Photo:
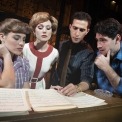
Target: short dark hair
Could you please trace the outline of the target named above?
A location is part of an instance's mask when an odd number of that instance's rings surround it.
[[[97,23],[94,28],[95,33],[98,33],[113,39],[115,38],[117,34],[120,34],[122,37],[122,26],[116,19],[112,18],[108,18],[104,20]]]
[[[72,24],[74,19],[81,20],[89,21],[88,22],[88,28],[90,28],[92,18],[91,17],[88,13],[80,11],[81,12],[75,12],[73,16],[72,15],[70,23]]]

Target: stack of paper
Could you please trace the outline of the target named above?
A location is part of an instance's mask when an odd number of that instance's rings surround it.
[[[28,110],[29,111],[32,109],[37,112],[44,112],[51,111],[68,109],[77,108],[81,108],[97,106],[106,104],[104,100],[82,92],[75,95],[76,96],[71,97],[67,97],[62,95],[55,90],[53,89],[44,90],[36,89],[0,89],[0,116],[4,116],[19,115],[23,115],[28,114]]]
[[[79,108],[91,107],[95,106],[106,105],[107,103],[106,104],[105,100],[95,97],[91,95],[87,94],[83,92],[79,92],[81,93],[77,93],[75,96],[71,97],[66,97],[71,103],[75,105]]]
[[[4,116],[19,115],[23,115],[28,114],[28,112],[31,108],[29,106],[26,99],[26,92],[22,90],[14,89],[2,89],[1,87],[0,92],[0,116]]]

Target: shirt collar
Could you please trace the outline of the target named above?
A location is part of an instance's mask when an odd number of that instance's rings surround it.
[[[122,62],[122,42],[120,42],[120,49],[115,57],[117,59],[121,60]]]

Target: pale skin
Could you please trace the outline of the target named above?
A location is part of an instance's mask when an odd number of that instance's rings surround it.
[[[98,68],[102,70],[106,75],[109,81],[114,88],[116,88],[118,85],[120,80],[120,76],[114,71],[110,65],[110,57],[112,57],[118,52],[120,48],[120,43],[121,37],[118,33],[117,36],[113,39],[112,39],[108,37],[102,35],[98,33],[96,33],[97,44],[97,48],[98,48],[100,54],[96,57],[95,62],[94,62]]]
[[[14,88],[15,80],[15,74],[14,70],[13,63],[12,59],[14,55],[21,55],[22,53],[22,51],[25,41],[26,34],[16,33],[11,32],[5,35],[4,33],[0,33],[0,39],[2,44],[0,44],[0,58],[1,56],[4,60],[4,68],[2,73],[0,73],[0,87],[9,88]],[[23,87],[24,88],[29,88],[29,83],[26,82]]]
[[[45,52],[48,48],[49,45],[48,44],[49,39],[51,38],[52,32],[52,26],[51,28],[52,25],[50,21],[48,19],[48,21],[41,23],[39,23],[36,27],[34,31],[35,39],[36,39],[34,43],[35,47],[36,45],[37,50],[41,52]]]
[[[74,19],[72,24],[69,25],[70,33],[71,38],[73,43],[78,43],[82,41],[89,31],[88,24],[88,22],[87,21]],[[58,92],[59,92],[64,95],[68,96],[72,96],[77,93],[77,86],[71,83],[69,84],[63,88],[64,87],[58,86],[51,86],[51,88],[54,88],[58,90]],[[88,88],[89,90],[89,84],[87,82],[83,81],[81,81],[79,85],[80,85],[80,89],[83,91],[87,90]]]
[[[52,34],[53,34],[52,29],[52,24],[50,20],[48,20],[44,22],[38,24],[33,32],[35,36],[35,40],[34,44],[36,48],[39,52],[46,52],[49,46],[49,44],[48,43],[51,38]],[[48,83],[50,76],[50,72],[49,70],[45,75],[45,79]],[[50,67],[50,70],[51,70],[53,63],[52,64]]]
[[[7,88],[11,87],[10,88],[13,87],[14,87],[15,79],[15,75],[13,65],[13,63],[11,59],[11,56],[6,47],[2,44],[0,46],[0,57],[3,57],[4,61],[4,69],[2,73],[0,73],[0,87],[7,87],[5,88],[9,87]],[[8,77],[8,74],[12,74],[10,75]]]

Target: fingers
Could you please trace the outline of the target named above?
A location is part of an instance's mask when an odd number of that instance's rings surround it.
[[[107,53],[107,58],[109,61],[110,57],[110,49]]]
[[[94,64],[95,62],[95,65],[98,65],[99,61],[100,61],[102,56],[104,55],[100,54],[95,58]]]
[[[58,86],[52,86],[52,84],[50,88],[53,89],[60,91],[63,87],[56,85]]]
[[[0,44],[0,54],[3,58],[7,53],[8,55],[9,51],[5,45],[6,44]]]
[[[59,91],[64,95],[68,96],[72,96],[77,92],[76,89],[75,85],[71,84],[68,85]]]

